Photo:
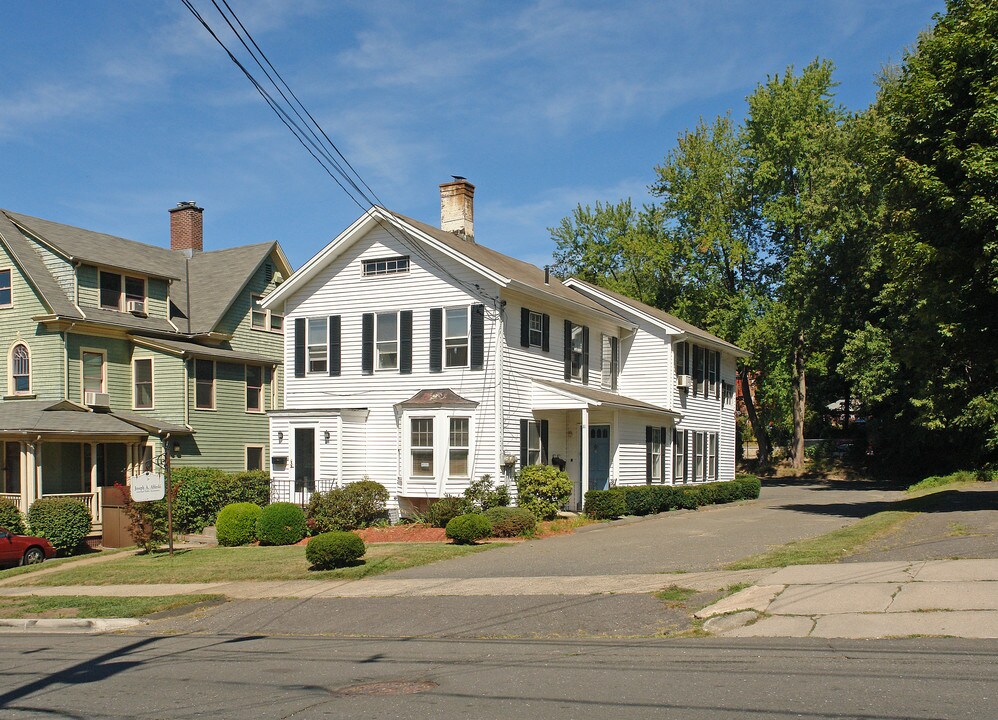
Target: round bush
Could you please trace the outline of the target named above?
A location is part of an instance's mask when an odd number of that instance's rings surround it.
[[[23,515],[19,510],[16,504],[5,498],[0,498],[0,527],[4,528],[10,532],[16,534],[25,534],[25,524]]]
[[[331,531],[314,536],[308,541],[305,552],[306,558],[315,569],[323,570],[336,568],[345,566],[361,558],[366,553],[366,547],[362,539],[357,535],[351,532],[341,531]]]
[[[473,544],[478,540],[492,536],[492,525],[488,518],[483,515],[475,513],[468,513],[452,518],[447,524],[445,530],[446,536],[458,544]]]
[[[472,503],[463,497],[446,496],[433,502],[429,507],[427,514],[427,519],[433,527],[441,528],[445,528],[452,519],[458,516],[472,512]]]
[[[256,539],[257,522],[263,510],[258,505],[251,503],[234,503],[225,506],[218,514],[216,521],[216,535],[219,545],[226,546],[236,546],[248,544]]]
[[[552,466],[530,465],[521,470],[517,479],[518,495],[518,505],[530,511],[539,519],[544,520],[553,519],[570,498],[572,491],[572,483],[566,473]]]
[[[594,519],[615,519],[627,513],[627,505],[623,493],[616,490],[590,490],[585,495],[585,502],[584,511],[586,515]]]
[[[492,534],[496,537],[516,537],[530,534],[535,530],[537,521],[533,514],[522,508],[513,508],[501,506],[489,508],[484,514],[492,526]]]
[[[60,554],[71,554],[77,550],[90,532],[92,525],[90,512],[86,505],[76,499],[61,497],[43,497],[35,501],[29,509],[27,519],[32,534],[47,538]]]
[[[304,511],[298,506],[292,503],[284,502],[270,504],[263,508],[257,520],[257,537],[262,545],[292,545],[304,538],[307,533],[306,519]]]

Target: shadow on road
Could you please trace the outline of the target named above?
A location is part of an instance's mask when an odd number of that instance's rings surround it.
[[[879,501],[848,503],[814,504],[802,503],[782,505],[783,509],[799,512],[823,515],[832,515],[850,518],[863,518],[884,511],[903,511],[923,513],[960,512],[983,510],[998,510],[998,489],[993,490],[971,491],[947,490],[916,498],[906,498],[896,501]]]

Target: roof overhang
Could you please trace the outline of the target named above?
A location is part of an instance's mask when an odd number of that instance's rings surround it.
[[[607,391],[597,390],[582,386],[570,386],[560,383],[532,378],[532,398],[534,410],[548,410],[595,408],[605,408],[669,418],[677,420],[682,418],[682,413]]]

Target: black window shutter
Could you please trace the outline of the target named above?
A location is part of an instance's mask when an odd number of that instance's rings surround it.
[[[528,462],[528,427],[529,421],[525,419],[520,419],[520,463],[521,469],[527,466]]]
[[[714,352],[715,366],[715,376],[716,380],[715,393],[715,398],[720,400],[721,394],[721,355],[719,351]]]
[[[612,371],[611,382],[611,389],[616,390],[617,388],[617,380],[619,372],[619,341],[617,336],[611,336],[611,367]]]
[[[694,380],[693,395],[696,396],[703,381],[704,370],[703,363],[703,348],[693,344],[693,362]]]
[[[588,384],[589,380],[589,330],[588,326],[583,326],[582,331],[583,356],[582,361],[582,380],[583,384]]]
[[[564,378],[567,382],[571,380],[572,335],[572,322],[569,320],[564,320]]]
[[[542,464],[548,464],[548,448],[549,426],[548,420],[539,420],[539,433],[541,445],[541,458],[540,460]]]
[[[652,456],[653,430],[652,426],[646,426],[645,438],[646,448],[645,458],[646,460],[646,483],[650,484],[652,480]]]
[[[529,322],[530,310],[524,306],[521,310],[521,323],[520,342],[522,347],[529,347],[530,343]]]
[[[413,314],[411,310],[405,310],[400,312],[400,339],[399,368],[400,374],[411,374],[412,370],[412,330]]]
[[[429,358],[430,372],[437,373],[442,371],[442,308],[430,308],[430,326],[429,333],[430,337]]]
[[[470,364],[471,370],[482,370],[484,367],[484,317],[485,313],[483,304],[476,304],[471,307],[471,311]]]
[[[338,377],[341,373],[341,317],[338,315],[328,317],[329,327],[328,352],[329,358],[329,375]]]
[[[550,348],[550,316],[547,314],[542,314],[542,344],[541,348],[543,352],[548,352]]]
[[[364,313],[362,317],[362,374],[367,375],[373,374],[374,336],[374,313]]]
[[[302,318],[295,319],[295,336],[294,341],[295,345],[294,362],[294,371],[295,377],[305,377],[306,335],[306,319]]]
[[[695,451],[695,443],[690,442],[693,434],[692,431],[685,431],[684,436],[684,458],[683,479],[684,483],[688,482],[690,477],[690,468],[694,467],[691,456]]]

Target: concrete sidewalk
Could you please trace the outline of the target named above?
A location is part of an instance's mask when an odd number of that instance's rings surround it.
[[[219,594],[239,600],[283,599],[420,598],[559,596],[572,597],[649,594],[674,585],[702,592],[723,590],[737,584],[752,585],[696,613],[709,633],[731,637],[790,637],[869,638],[939,635],[973,638],[998,638],[998,559],[909,562],[848,563],[734,571],[586,576],[542,576],[515,578],[375,578],[352,581],[235,582],[165,585],[22,587],[4,589],[8,595],[67,595],[154,596],[184,594]]]

